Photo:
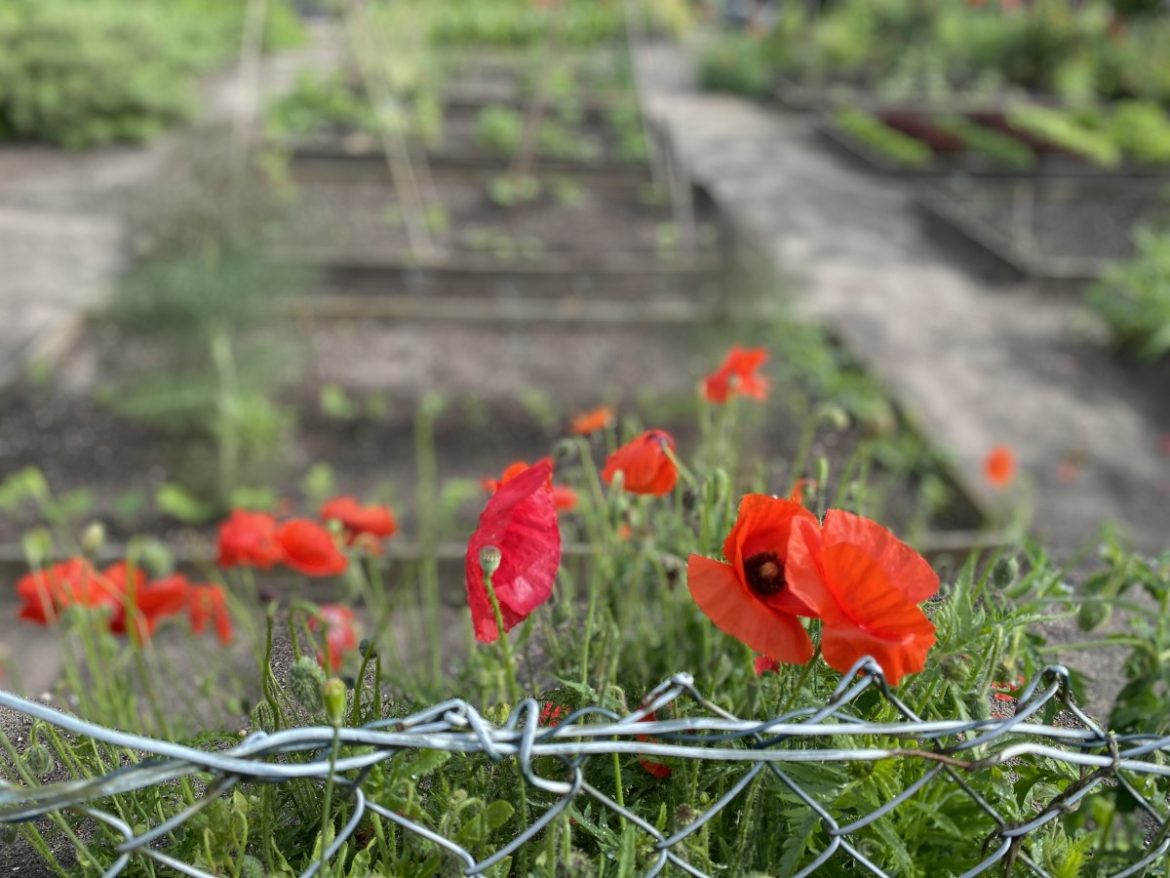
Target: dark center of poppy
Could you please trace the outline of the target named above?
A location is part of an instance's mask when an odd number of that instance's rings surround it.
[[[749,588],[756,594],[762,597],[772,596],[782,591],[786,585],[784,564],[777,554],[770,552],[762,552],[747,558],[744,563],[745,574]]]

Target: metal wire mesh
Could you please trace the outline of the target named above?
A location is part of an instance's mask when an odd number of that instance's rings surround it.
[[[1124,787],[1150,826],[1145,843],[1113,878],[1141,875],[1155,865],[1169,868],[1170,818],[1136,787],[1135,778],[1153,778],[1162,800],[1170,779],[1170,738],[1147,734],[1116,735],[1102,729],[1072,703],[1067,669],[1051,666],[1024,687],[1012,716],[974,721],[922,721],[886,685],[879,665],[867,658],[854,667],[823,706],[798,708],[766,721],[742,720],[698,693],[689,674],[675,674],[651,692],[640,708],[623,716],[599,707],[583,707],[551,725],[540,724],[541,705],[531,698],[519,704],[503,725],[493,725],[464,700],[450,700],[404,718],[386,719],[355,728],[310,727],[253,734],[226,752],[210,752],[100,727],[1,691],[0,704],[74,734],[157,757],[115,770],[101,778],[35,786],[0,785],[0,823],[24,821],[69,808],[103,822],[125,837],[106,875],[117,876],[136,855],[195,877],[210,874],[170,855],[159,846],[166,836],[240,783],[332,778],[349,795],[352,814],[324,851],[330,861],[370,812],[447,851],[469,876],[482,874],[532,841],[572,804],[595,803],[642,832],[654,851],[646,876],[657,875],[670,865],[694,877],[708,874],[688,860],[684,842],[733,802],[766,771],[815,815],[827,843],[795,876],[802,878],[844,858],[856,874],[890,875],[857,844],[858,833],[907,802],[931,782],[953,781],[994,824],[977,862],[961,864],[962,878],[978,875],[999,864],[1004,871],[1052,877],[1028,849],[1031,835],[1074,808],[1096,788]],[[439,750],[496,760],[515,760],[528,786],[552,796],[554,803],[493,854],[478,859],[461,844],[369,798],[361,786],[370,767],[405,751]],[[671,836],[585,780],[588,760],[615,754],[740,763],[744,771],[725,793]],[[797,763],[873,763],[885,760],[919,760],[925,770],[916,780],[872,810],[845,823],[792,776]],[[1009,821],[968,781],[979,772],[1032,759],[1053,760],[1078,769],[1078,774],[1024,821]],[[152,828],[136,831],[101,802],[104,798],[193,775],[207,779],[201,798]],[[874,691],[899,715],[896,722],[868,723],[855,714],[857,698]],[[534,770],[534,759],[557,758],[568,780],[543,777]],[[833,747],[866,734],[896,741],[897,747]],[[1057,706],[1070,721],[1056,725],[1036,721]],[[335,733],[347,751],[330,761]],[[315,861],[301,876],[311,878],[321,864]],[[306,761],[278,761],[295,752]],[[653,719],[671,710],[677,718]]]

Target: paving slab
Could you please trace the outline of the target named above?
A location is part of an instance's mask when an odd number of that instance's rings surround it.
[[[1150,553],[1170,547],[1170,459],[1159,444],[1170,429],[1170,368],[1129,366],[1103,348],[1099,334],[1089,330],[1077,297],[1047,292],[1030,283],[989,283],[935,240],[915,205],[913,185],[868,174],[843,163],[818,140],[808,119],[734,97],[697,92],[687,52],[674,46],[654,45],[639,50],[638,63],[646,111],[677,153],[684,168],[711,193],[744,234],[769,256],[779,272],[793,278],[795,306],[802,312],[827,324],[956,464],[961,479],[988,509],[1031,506],[1035,529],[1059,554],[1070,555],[1095,540],[1103,522],[1121,522],[1137,547]],[[982,478],[982,462],[989,449],[1002,442],[1014,450],[1022,475],[1008,491],[998,491]]]

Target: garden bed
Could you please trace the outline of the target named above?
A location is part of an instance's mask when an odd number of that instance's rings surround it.
[[[970,244],[991,255],[1022,276],[1038,280],[1079,283],[1097,278],[1105,266],[1132,254],[1131,229],[1137,223],[1165,215],[1166,205],[1156,188],[1135,183],[1123,187],[1115,182],[1080,180],[1040,179],[1011,181],[984,181],[977,185],[939,186],[920,195],[919,203],[931,220],[961,234]]]

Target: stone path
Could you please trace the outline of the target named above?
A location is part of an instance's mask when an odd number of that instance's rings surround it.
[[[638,55],[648,114],[668,135],[683,164],[793,283],[797,308],[830,326],[936,444],[954,457],[961,480],[989,509],[1019,502],[1033,507],[1035,529],[1062,555],[1091,543],[1103,522],[1122,521],[1138,548],[1153,552],[1170,547],[1170,457],[1159,451],[1160,437],[1170,431],[1170,369],[1133,369],[1112,356],[1085,329],[1078,301],[1022,283],[993,285],[976,278],[926,235],[908,183],[884,180],[846,166],[817,141],[808,119],[732,97],[695,91],[687,56],[674,46],[651,46]],[[982,459],[999,442],[1013,447],[1023,476],[1002,496],[982,479]],[[1079,461],[1075,473],[1061,461]]]

